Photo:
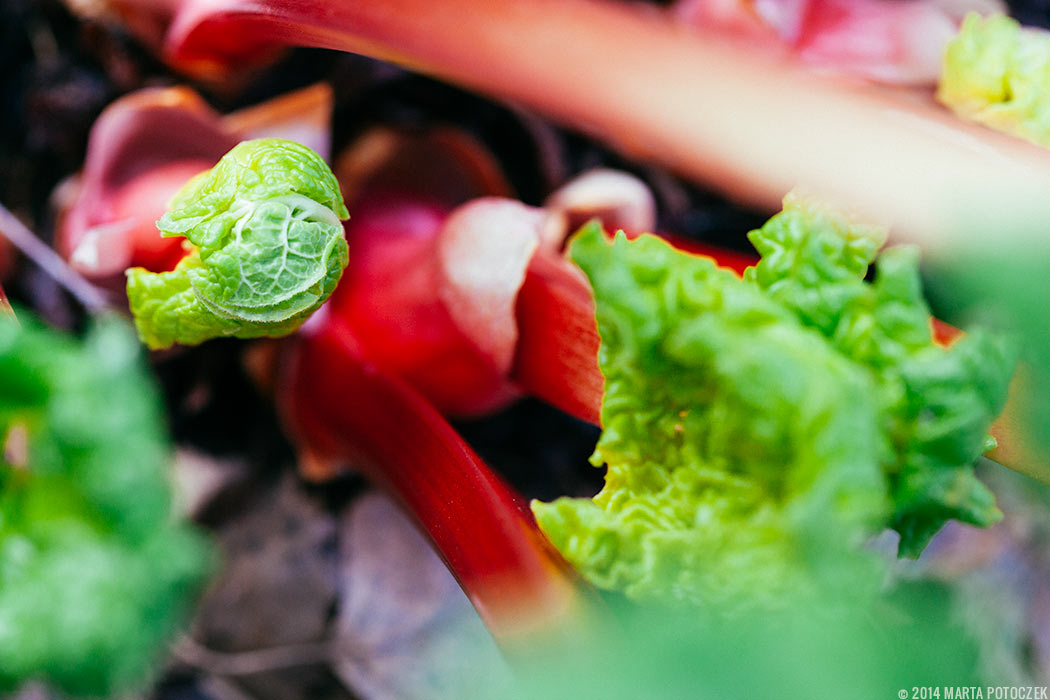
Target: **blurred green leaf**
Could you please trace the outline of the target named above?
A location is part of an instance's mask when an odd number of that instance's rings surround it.
[[[42,326],[25,314],[19,314],[20,322],[0,317],[0,439],[7,447],[0,461],[0,689],[11,690],[24,681],[44,679],[70,693],[108,696],[144,683],[210,566],[210,549],[197,532],[174,517],[168,471],[171,456],[157,391],[144,367],[139,345],[127,323],[113,317],[97,321],[81,343]]]

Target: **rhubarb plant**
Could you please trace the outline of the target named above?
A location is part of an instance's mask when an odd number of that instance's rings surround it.
[[[900,533],[900,554],[916,557],[948,518],[986,527],[1001,517],[990,492],[974,476],[972,464],[989,446],[987,429],[1003,407],[1015,357],[1009,342],[976,329],[946,349],[935,344],[918,277],[916,250],[905,247],[889,248],[878,257],[875,281],[863,280],[885,233],[858,226],[825,209],[789,195],[783,211],[749,236],[764,258],[742,278],[704,258],[685,255],[652,236],[608,242],[597,225],[588,226],[574,241],[571,253],[593,284],[602,343],[599,360],[607,383],[602,408],[603,433],[592,461],[608,467],[605,487],[593,500],[565,498],[532,505],[540,525],[563,554],[599,587],[622,590],[635,599],[704,604],[776,599],[785,592],[819,594],[874,581],[871,558],[857,551],[863,539],[888,526]]]
[[[260,139],[239,143],[214,168],[191,179],[175,197],[169,211],[156,223],[165,236],[183,236],[195,247],[172,272],[156,273],[138,267],[128,270],[128,298],[141,339],[151,348],[165,348],[177,343],[191,345],[216,337],[279,337],[291,333],[330,296],[348,261],[341,220],[349,217],[334,175],[317,153],[297,143],[276,139]]]
[[[157,226],[201,246],[169,273],[129,270],[129,296],[142,339],[152,347],[198,342],[214,335],[283,335],[295,329],[312,308],[327,298],[351,256],[353,261],[326,314],[286,346],[276,396],[289,431],[299,444],[303,472],[316,479],[330,476],[347,462],[397,499],[431,539],[493,632],[504,641],[556,622],[572,621],[588,607],[576,576],[538,530],[526,503],[474,454],[437,409],[468,411],[506,398],[506,374],[514,357],[514,298],[539,239],[541,212],[509,200],[482,200],[450,214],[451,226],[441,227],[448,210],[414,200],[380,198],[358,203],[349,252],[338,217],[347,213],[334,176],[313,152],[289,142],[266,140],[241,143],[212,170],[188,182]],[[226,312],[241,290],[249,295],[255,317],[290,312],[290,320],[236,326]],[[291,297],[284,291],[319,273],[321,287]],[[303,265],[275,242],[315,264],[297,275]],[[478,274],[479,265],[492,267],[488,274]],[[217,297],[227,306],[216,313]]]
[[[25,681],[44,680],[70,693],[99,696],[126,692],[145,682],[210,567],[210,549],[198,533],[174,515],[167,467],[171,456],[157,391],[149,379],[131,328],[114,319],[99,320],[81,343],[43,327],[24,315],[18,320],[0,315],[0,580],[0,691],[12,691]]]

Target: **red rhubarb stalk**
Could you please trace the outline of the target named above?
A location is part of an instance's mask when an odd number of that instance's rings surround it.
[[[436,547],[495,636],[503,643],[512,643],[533,631],[548,630],[558,621],[570,621],[583,611],[583,590],[576,577],[538,529],[525,502],[483,463],[434,407],[404,381],[380,371],[363,359],[358,343],[344,323],[330,316],[296,339],[284,370],[281,397],[283,414],[301,444],[307,445],[317,459],[346,461],[402,503]]]

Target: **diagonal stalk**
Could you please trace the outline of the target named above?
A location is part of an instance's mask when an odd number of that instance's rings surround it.
[[[585,587],[540,532],[525,501],[488,468],[440,414],[414,390],[398,379],[380,372],[362,360],[356,342],[345,325],[329,317],[325,326],[296,338],[284,372],[281,396],[283,414],[299,440],[317,457],[347,461],[401,503],[434,544],[496,638],[504,644],[513,643],[534,632],[559,628],[555,623],[577,620],[587,610]]]
[[[655,160],[741,199],[775,209],[784,193],[801,184],[873,221],[891,220],[899,234],[925,243],[930,252],[964,236],[978,242],[987,230],[1020,238],[1050,228],[1050,152],[961,121],[937,106],[875,89],[810,76],[790,65],[684,30],[662,12],[646,12],[626,4],[588,0],[385,0],[381,2],[335,2],[331,0],[186,0],[179,5],[164,42],[170,60],[185,68],[227,67],[274,46],[313,46],[354,52],[392,61],[486,94],[515,102],[609,141],[635,158]]]

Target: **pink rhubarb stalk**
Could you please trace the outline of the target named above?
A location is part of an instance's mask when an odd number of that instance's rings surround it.
[[[992,226],[1004,236],[1034,235],[1050,227],[1050,152],[960,121],[932,104],[897,99],[883,91],[813,77],[787,63],[682,30],[665,14],[643,11],[628,4],[590,0],[444,0],[391,0],[347,3],[330,0],[187,0],[177,4],[165,41],[168,58],[184,68],[212,69],[233,65],[274,46],[305,45],[355,52],[396,62],[487,94],[521,103],[563,123],[579,127],[610,141],[636,159],[653,159],[739,198],[775,210],[784,193],[801,184],[875,222],[891,219],[900,235],[927,242],[929,249],[967,235],[978,241]]]

